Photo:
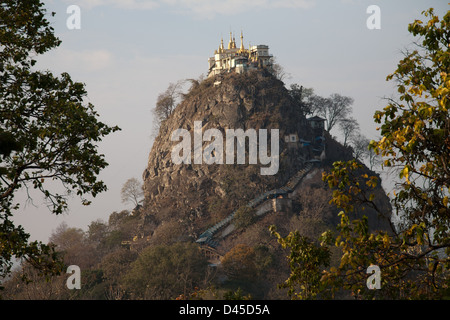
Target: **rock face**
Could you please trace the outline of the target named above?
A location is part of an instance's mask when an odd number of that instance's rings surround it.
[[[296,199],[304,193],[301,189],[327,194],[320,179],[322,169],[336,160],[348,160],[351,154],[319,127],[313,125],[301,113],[282,82],[263,70],[238,75],[233,73],[205,80],[190,90],[168,119],[163,122],[150,152],[147,169],[143,173],[145,198],[140,233],[155,244],[197,240],[204,231],[227,218],[232,212],[245,205],[257,196],[286,185],[299,170],[312,161],[314,165],[309,177],[296,186],[291,194],[292,205],[282,206],[298,214],[304,207]],[[246,145],[245,164],[226,164],[224,155],[224,164],[173,163],[172,154],[175,146],[180,144],[179,140],[171,141],[172,133],[179,129],[186,129],[191,138],[192,159],[194,155],[194,130],[196,121],[201,123],[203,133],[209,129],[218,129],[223,136],[223,146],[225,151],[226,129],[255,129],[279,130],[279,168],[275,175],[262,175],[260,168],[269,166],[259,161],[255,164],[249,164],[249,145]],[[263,239],[254,229],[262,229],[267,233],[267,225],[273,223],[289,226],[293,216],[259,216],[257,221],[246,228],[227,233],[219,247],[224,253],[240,241],[255,245]],[[325,195],[321,200],[325,207],[328,200]],[[202,147],[207,147],[211,142],[203,140]],[[253,232],[247,237],[242,237],[242,232]],[[324,221],[336,217],[322,217]],[[269,133],[268,146],[272,137]],[[261,147],[260,140],[257,148]]]

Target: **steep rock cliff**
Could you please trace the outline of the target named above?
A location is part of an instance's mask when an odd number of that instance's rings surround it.
[[[178,241],[195,241],[208,229],[218,224],[233,212],[265,192],[285,186],[299,170],[312,161],[313,167],[306,178],[295,189],[289,196],[293,200],[290,206],[281,210],[292,214],[274,214],[263,215],[244,228],[234,228],[233,232],[226,233],[222,231],[218,248],[223,254],[238,243],[246,243],[254,246],[269,239],[267,225],[276,224],[288,230],[295,226],[314,236],[324,226],[329,226],[337,221],[336,211],[328,205],[330,194],[321,181],[321,171],[336,160],[349,160],[352,153],[330,137],[326,131],[313,126],[301,113],[282,82],[263,70],[241,74],[232,73],[205,80],[191,89],[168,119],[162,122],[148,159],[148,165],[143,174],[145,198],[142,214],[142,223],[139,231],[149,244],[170,243]],[[226,129],[255,129],[279,130],[279,168],[275,175],[262,175],[260,169],[269,165],[249,164],[249,145],[246,146],[245,164],[226,164],[224,155],[224,164],[195,164],[193,160],[194,152],[194,130],[196,121],[201,123],[203,133],[209,129],[217,129],[222,133],[224,150],[226,143]],[[175,164],[172,159],[172,152],[179,141],[171,141],[172,133],[179,129],[186,129],[191,138],[192,160],[190,164]],[[375,228],[384,228],[388,225],[374,217],[369,220]],[[387,198],[380,188],[381,200],[388,209]],[[307,214],[304,208],[318,206],[324,211],[312,210]],[[205,147],[211,142],[203,141],[201,146]],[[271,137],[269,133],[268,146]]]

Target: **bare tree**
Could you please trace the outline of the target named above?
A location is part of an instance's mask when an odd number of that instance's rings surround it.
[[[91,267],[97,263],[99,257],[93,243],[88,241],[86,232],[79,228],[68,227],[66,223],[62,222],[52,233],[49,238],[49,242],[55,244],[57,251],[63,254],[64,262],[68,265],[77,265],[83,270]]]
[[[43,277],[41,273],[27,262],[23,261],[21,267],[13,271],[10,277],[2,283],[4,286],[4,291],[2,291],[2,299],[11,300],[44,300],[65,299],[69,299],[67,287],[65,285],[67,277],[65,274],[59,275],[54,275],[50,277]]]
[[[369,154],[369,148],[370,140],[360,133],[357,134],[353,136],[351,140],[351,144],[353,151],[353,157],[358,160],[362,162]]]
[[[280,65],[275,57],[272,58],[271,72],[278,80],[282,81],[286,78],[290,78],[290,74],[285,71],[284,67]]]
[[[314,96],[312,100],[315,106],[314,108],[316,111],[317,115],[321,116],[325,118],[327,123],[327,127],[326,129],[329,133],[337,123],[348,117],[352,110],[351,106],[354,102],[353,98],[344,96],[334,93],[329,96],[328,98],[324,98],[319,96]]]
[[[183,81],[180,81],[178,82],[182,84],[179,86],[183,85],[188,82],[190,83],[190,87],[188,89],[187,94],[179,92],[183,98],[187,96],[189,92],[193,91],[194,90],[200,86],[200,85],[206,78],[204,74],[202,74],[196,78],[189,78]]]
[[[332,217],[332,207],[329,203],[331,198],[330,193],[326,192],[321,188],[316,188],[309,186],[305,186],[301,194],[296,197],[296,201],[300,204],[301,210],[297,214],[293,215],[291,219],[286,221],[286,227],[288,231],[298,230],[302,235],[313,238],[327,229],[327,221],[331,221]]]
[[[142,200],[143,196],[143,192],[142,185],[136,178],[131,178],[126,181],[121,190],[121,195],[123,204],[124,203],[131,203],[135,205],[136,206],[140,205],[139,204]]]
[[[350,139],[354,136],[358,134],[359,126],[358,122],[353,118],[344,118],[346,119],[342,119],[339,123],[339,128],[343,135],[343,140],[344,138],[343,145],[346,147]]]
[[[166,119],[170,116],[177,106],[182,95],[182,87],[184,83],[184,80],[180,80],[175,83],[170,83],[168,87],[164,92],[159,94],[157,98],[156,104],[152,111],[154,115],[154,131],[157,132],[162,121]]]

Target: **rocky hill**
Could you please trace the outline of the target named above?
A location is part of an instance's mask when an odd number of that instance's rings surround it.
[[[93,221],[87,232],[62,225],[50,239],[60,250],[67,265],[77,264],[83,271],[81,290],[68,290],[66,286],[67,274],[63,274],[49,281],[42,278],[31,285],[22,283],[23,279],[38,279],[38,273],[29,265],[17,271],[5,290],[7,297],[17,299],[167,299],[184,298],[225,299],[241,299],[249,296],[255,299],[287,299],[287,289],[279,289],[278,285],[288,279],[290,271],[286,258],[288,254],[269,231],[269,226],[274,225],[283,237],[295,229],[314,242],[326,230],[333,230],[339,221],[338,209],[329,204],[331,192],[322,180],[322,172],[330,169],[334,161],[351,159],[352,152],[331,137],[323,128],[323,119],[312,118],[306,119],[282,82],[263,69],[243,74],[232,73],[208,79],[193,85],[180,104],[161,125],[149,156],[148,166],[143,175],[145,196],[144,204],[131,211],[112,212],[107,222]],[[250,136],[245,144],[245,157],[240,158],[237,147],[235,156],[227,158],[227,147],[231,139],[229,133],[240,128]],[[368,218],[371,229],[386,229],[389,224],[367,208],[364,213]],[[375,195],[376,206],[385,212],[390,213],[389,201],[383,190],[379,187]],[[331,248],[331,266],[337,266],[340,256],[337,248]],[[338,298],[350,298],[343,291]],[[364,167],[362,173],[375,174]],[[186,152],[183,163],[177,159]],[[197,150],[203,151],[203,158],[198,156]],[[210,159],[216,159],[217,163],[208,164]]]
[[[321,179],[322,171],[337,160],[349,160],[352,152],[335,141],[322,129],[320,119],[307,119],[299,110],[281,81],[264,69],[243,74],[230,73],[205,80],[193,86],[169,118],[163,121],[150,153],[147,168],[143,173],[145,200],[139,232],[140,238],[148,244],[168,244],[180,241],[196,241],[211,248],[219,255],[223,255],[240,243],[255,246],[272,242],[267,226],[274,224],[287,231],[296,228],[313,238],[317,238],[317,233],[337,221],[336,212],[328,203],[330,196]],[[172,158],[173,149],[181,140],[172,141],[172,133],[179,129],[186,129],[191,138],[190,144],[194,150],[194,131],[200,122],[203,134],[209,129],[218,129],[223,136],[223,147],[225,151],[227,129],[255,129],[279,130],[279,167],[275,175],[261,175],[261,168],[269,166],[259,163],[249,164],[249,147],[247,143],[245,164],[216,164],[196,164],[193,150],[190,163],[175,164]],[[375,228],[387,228],[386,222],[369,215],[371,226]],[[381,198],[384,206],[388,206],[387,198],[380,188]],[[211,142],[202,141],[202,147],[206,148]],[[270,147],[270,134],[267,142]]]

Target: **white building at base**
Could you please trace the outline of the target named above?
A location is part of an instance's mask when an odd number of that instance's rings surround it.
[[[272,56],[269,52],[269,47],[266,45],[259,45],[251,46],[247,49],[244,49],[243,36],[241,31],[241,43],[239,48],[237,48],[235,40],[230,31],[230,40],[228,44],[228,48],[226,50],[224,47],[223,39],[221,39],[221,43],[218,49],[214,51],[214,56],[209,58],[208,61],[209,66],[208,77],[216,75],[225,72],[229,72],[233,71],[238,73],[242,73],[248,70],[267,67],[272,67]]]

